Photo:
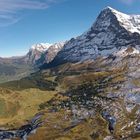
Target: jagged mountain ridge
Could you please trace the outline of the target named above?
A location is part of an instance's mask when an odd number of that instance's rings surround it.
[[[44,53],[46,53],[44,52],[48,50],[48,49],[52,44],[45,43],[47,44],[43,43],[38,44],[32,45],[32,46],[29,51],[25,57],[26,61],[29,63],[35,64],[38,59],[40,59],[41,55]]]
[[[66,62],[75,62],[84,61],[90,59],[94,59],[100,56],[106,56],[118,53],[116,53],[123,50],[127,50],[125,49],[129,47],[135,48],[139,53],[140,39],[140,15],[127,15],[109,7],[108,7],[101,11],[95,22],[89,30],[81,35],[75,38],[73,38],[65,44],[63,48],[58,54],[55,58],[50,64],[51,65],[45,65],[42,67],[48,67],[57,65],[62,64]]]
[[[57,43],[53,44],[43,43],[39,43],[41,44],[37,44],[33,45],[27,54],[23,56],[19,57],[1,58],[0,59],[0,83],[7,82],[7,81],[11,81],[19,79],[29,75],[31,73],[37,71],[39,66],[43,65],[44,63],[48,63],[54,59],[54,58],[60,50],[61,50],[65,43]]]
[[[66,42],[58,42],[60,43],[56,43],[50,46],[45,52],[41,53],[40,58],[36,60],[36,64],[39,66],[45,63],[49,63],[54,59],[57,54],[63,47],[65,43]]]
[[[25,62],[35,65],[39,66],[45,63],[48,63],[52,61],[57,54],[63,47],[65,43],[63,42],[58,42],[60,43],[51,44],[45,43],[47,44],[43,43],[33,45],[29,51],[25,57],[24,55]]]
[[[23,56],[15,57],[4,58],[0,58],[0,62],[1,64],[5,63],[20,64],[28,64],[37,65],[35,64],[39,62],[41,63],[43,63],[42,64],[46,62],[48,63],[53,60],[53,59],[57,54],[63,47],[65,43],[66,42],[60,42],[58,43],[51,44],[47,43],[40,43],[32,45],[27,54]],[[44,56],[44,58],[42,62],[41,62],[41,57]]]
[[[103,9],[97,18],[97,19],[90,29],[86,32],[79,36],[68,41],[64,43],[57,43],[53,44],[43,43],[33,45],[29,51],[25,56],[21,57],[5,59],[2,58],[3,61],[8,61],[6,60],[16,63],[23,63],[35,65],[40,66],[44,64],[45,63],[50,66],[58,65],[67,62],[75,62],[84,61],[90,59],[94,59],[100,56],[117,55],[118,57],[120,53],[122,57],[123,52],[125,53],[126,48],[130,47],[134,47],[135,52],[139,53],[140,39],[140,15],[128,15],[120,12],[110,7],[106,7],[108,8]]]
[[[108,7],[101,11],[101,12],[97,18],[97,19],[90,29],[86,32],[81,35],[66,42],[53,44],[43,43],[37,44],[32,46],[28,53],[24,56],[20,57],[6,58],[1,58],[0,60],[0,64],[9,65],[9,63],[16,69],[18,64],[18,69],[23,69],[19,66],[24,65],[28,66],[30,65],[33,70],[35,66],[37,68],[41,66],[41,68],[51,67],[68,62],[76,62],[88,60],[93,60],[100,56],[105,57],[110,55],[114,55],[116,57],[121,57],[125,56],[129,54],[139,54],[140,38],[140,16],[138,15],[127,15],[123,13],[119,12],[112,8]]]

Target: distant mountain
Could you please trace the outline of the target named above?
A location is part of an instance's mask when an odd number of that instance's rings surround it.
[[[39,66],[43,65],[44,63],[48,63],[52,61],[57,54],[63,47],[65,43],[57,43],[53,44],[43,43],[39,43],[41,44],[36,44],[32,46],[27,54],[23,56],[19,57],[1,58],[0,59],[0,83],[7,82],[5,81],[10,81],[14,80],[19,79],[28,75],[33,72],[37,71]]]
[[[53,62],[53,60],[59,51],[64,47],[65,43],[66,42],[58,42],[60,43],[56,43],[50,46],[45,52],[41,53],[41,55],[39,59],[37,59],[36,64],[40,66],[45,63],[47,63],[47,64],[51,62],[52,60]]]
[[[45,63],[48,63],[52,61],[57,54],[63,47],[65,43],[63,42],[59,43],[51,44],[45,43],[47,44],[43,43],[37,44],[32,46],[28,53],[27,54],[24,58],[24,61],[27,63],[32,64],[36,66],[39,66]]]
[[[33,45],[25,57],[26,62],[28,63],[35,64],[37,60],[41,58],[42,54],[46,52],[44,51],[48,51],[47,50],[52,44],[45,43],[47,44],[43,43],[39,43],[41,44],[37,44]]]
[[[140,15],[128,15],[120,12],[110,7],[108,7],[101,11],[95,22],[89,30],[81,35],[75,38],[73,38],[65,44],[63,48],[49,65],[44,65],[44,67],[53,66],[61,64],[68,62],[76,62],[83,61],[91,59],[94,59],[101,56],[105,57],[110,55],[115,54],[120,51],[120,53],[126,50],[126,48],[134,48],[134,52],[139,52],[140,42]]]

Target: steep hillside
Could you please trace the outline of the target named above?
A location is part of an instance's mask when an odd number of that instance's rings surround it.
[[[47,139],[54,140],[61,139],[65,139],[72,140],[70,139],[103,140],[109,138],[117,140],[120,139],[128,139],[137,140],[139,137],[139,128],[138,130],[139,122],[139,90],[140,86],[139,81],[140,77],[139,72],[140,62],[140,58],[139,54],[131,54],[121,58],[121,64],[120,62],[120,58],[115,59],[110,57],[104,58],[99,58],[93,61],[87,61],[79,63],[70,63],[64,64],[55,68],[49,69],[44,70],[34,74],[27,78],[21,79],[21,80],[5,84],[1,86],[9,90],[14,89],[14,92],[20,92],[24,98],[23,90],[31,88],[35,89],[40,87],[33,87],[29,84],[22,84],[23,88],[17,88],[17,83],[21,84],[25,79],[24,83],[28,83],[27,80],[29,78],[35,80],[35,79],[45,83],[46,86],[49,86],[48,80],[54,83],[57,83],[53,89],[43,89],[47,96],[48,90],[55,93],[49,100],[44,100],[40,103],[36,103],[39,112],[44,112],[43,121],[43,126],[39,128],[36,134],[29,137],[29,139],[38,139],[42,140]],[[31,80],[29,83],[33,83]],[[43,79],[38,78],[39,76]],[[26,102],[27,100],[22,101]]]
[[[44,65],[44,69],[46,67],[50,67],[68,62],[76,62],[83,61],[91,59],[95,59],[100,56],[107,56],[126,48],[131,47],[133,47],[139,50],[140,42],[140,25],[139,27],[140,20],[140,16],[138,15],[127,15],[109,7],[107,7],[100,13],[95,22],[90,29],[81,35],[75,38],[73,38],[65,44],[63,48],[49,65]]]

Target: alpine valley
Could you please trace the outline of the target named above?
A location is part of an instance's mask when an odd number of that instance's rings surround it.
[[[19,140],[74,140],[140,140],[140,15],[128,15],[120,12],[110,7],[107,7],[102,10],[94,23],[88,30],[78,37],[59,43],[52,44],[44,43],[33,45],[29,51],[25,56],[8,58],[0,58],[0,129],[0,140],[12,139]]]

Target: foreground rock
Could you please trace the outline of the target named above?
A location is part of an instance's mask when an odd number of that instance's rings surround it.
[[[17,129],[13,130],[0,130],[0,140],[8,140],[16,138],[20,138],[22,140],[27,140],[27,138],[28,136],[36,131],[36,129],[42,125],[42,122],[40,120],[42,116],[42,114],[37,114],[29,123],[25,125],[20,127],[20,128],[16,130]]]
[[[102,116],[108,123],[108,128],[111,133],[113,133],[115,129],[116,122],[116,118],[115,117],[110,115],[109,113],[104,111],[103,113],[102,111]]]

